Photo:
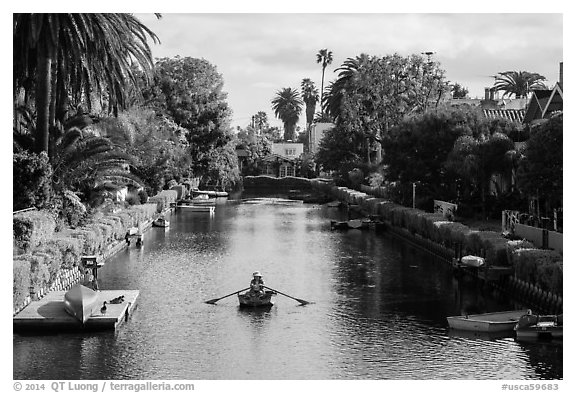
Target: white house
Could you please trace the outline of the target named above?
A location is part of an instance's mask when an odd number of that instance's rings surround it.
[[[317,152],[320,140],[322,139],[326,131],[332,129],[335,125],[332,123],[315,123],[310,127],[309,136],[309,149],[310,153],[314,154]]]

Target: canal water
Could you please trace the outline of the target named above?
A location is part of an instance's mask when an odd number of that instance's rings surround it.
[[[13,375],[15,379],[187,379],[412,379],[563,379],[562,346],[555,343],[519,343],[512,338],[456,333],[447,329],[446,316],[475,311],[497,311],[520,307],[485,291],[473,282],[456,279],[448,266],[386,234],[369,231],[330,231],[329,220],[344,218],[344,212],[323,206],[280,202],[273,199],[256,199],[242,202],[225,202],[218,205],[215,215],[178,211],[168,217],[171,222],[170,229],[152,228],[145,233],[143,248],[132,245],[109,260],[99,273],[101,289],[139,289],[140,295],[137,308],[129,320],[118,331],[86,334],[13,335]],[[248,287],[254,270],[261,272],[267,285],[284,293],[313,303],[305,306],[279,294],[271,310],[247,311],[239,309],[237,297],[232,296],[210,305],[203,302]]]

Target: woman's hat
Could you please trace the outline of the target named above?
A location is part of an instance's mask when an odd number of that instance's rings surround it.
[[[253,273],[253,277],[262,277],[262,275],[257,271]]]

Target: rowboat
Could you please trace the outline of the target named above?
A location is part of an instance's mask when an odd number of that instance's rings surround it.
[[[191,192],[193,196],[206,195],[211,198],[222,197],[227,197],[229,193],[222,191],[215,191],[197,190],[192,190]]]
[[[527,310],[518,310],[514,311],[509,311],[489,313],[460,316],[456,316],[446,317],[450,328],[470,331],[483,332],[496,332],[513,331],[514,327],[523,315],[527,314]]]
[[[179,201],[178,206],[185,205],[201,205],[206,206],[204,205],[213,206],[217,205],[215,199],[211,199],[205,198],[207,199],[202,198],[204,199],[188,199]]]
[[[84,324],[93,313],[97,311],[100,305],[98,299],[98,293],[95,291],[82,285],[76,285],[64,294],[64,310]]]
[[[253,292],[249,291],[242,294],[239,293],[238,295],[240,307],[269,307],[273,305],[271,298],[276,292],[270,291],[266,291],[262,294],[257,294]]]
[[[183,209],[190,211],[197,212],[208,212],[212,215],[215,211],[215,206],[211,205],[201,205],[191,204],[189,205],[183,204],[178,206],[178,208]]]
[[[152,222],[152,226],[157,227],[162,227],[166,228],[169,227],[170,223],[169,221],[162,217],[160,217],[158,218]]]
[[[516,333],[516,337],[520,340],[525,339],[563,339],[563,315],[533,315],[523,315],[515,326],[514,329]]]
[[[485,264],[484,263],[484,258],[478,256],[470,255],[466,255],[468,256],[463,256],[460,261],[463,266],[472,267],[480,267]]]

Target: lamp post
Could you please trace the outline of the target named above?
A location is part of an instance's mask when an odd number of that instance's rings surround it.
[[[414,181],[412,189],[412,200],[413,198],[412,208],[415,208],[415,204],[416,190],[416,184]]]

